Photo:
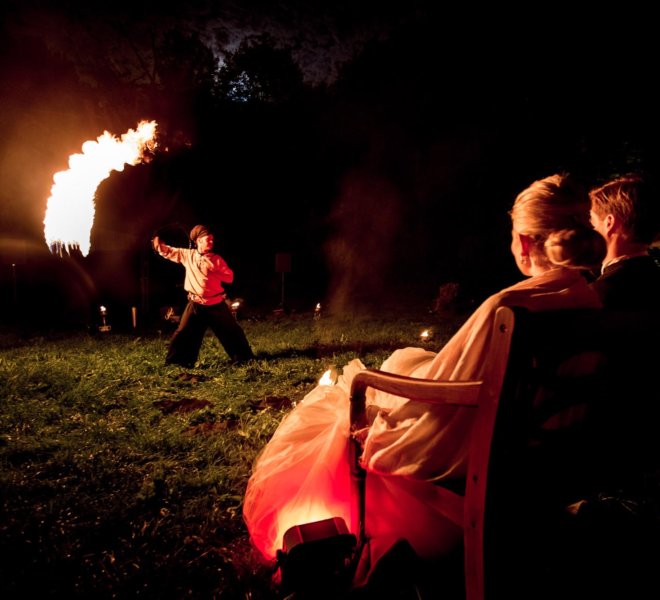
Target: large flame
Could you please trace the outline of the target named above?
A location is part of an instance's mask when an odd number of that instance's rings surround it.
[[[145,150],[153,148],[157,124],[155,121],[141,121],[136,130],[130,129],[119,138],[106,131],[94,141],[86,141],[82,147],[82,154],[72,154],[69,159],[69,169],[55,174],[53,178],[54,182],[48,199],[44,222],[45,228],[45,240],[51,250],[55,249],[61,256],[63,247],[69,253],[72,248],[79,248],[84,257],[89,253],[91,232],[95,212],[94,197],[99,184],[109,176],[112,171],[123,171],[125,164],[133,165],[138,164],[143,158]]]

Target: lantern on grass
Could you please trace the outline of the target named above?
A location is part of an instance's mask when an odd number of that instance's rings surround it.
[[[355,551],[357,544],[356,536],[349,531],[343,519],[339,517],[332,517],[327,519],[294,526],[287,530],[283,537],[283,548],[277,551],[277,561],[280,569],[282,586],[287,592],[296,592],[311,597],[334,597],[338,593],[349,589],[352,581]]]
[[[242,299],[236,299],[232,301],[231,302],[229,306],[230,306],[231,311],[234,318],[238,318],[237,316],[238,312],[241,307],[242,303]]]

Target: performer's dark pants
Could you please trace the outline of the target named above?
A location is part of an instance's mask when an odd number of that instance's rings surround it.
[[[242,329],[224,301],[214,305],[202,305],[189,301],[184,311],[179,324],[171,339],[165,363],[172,364],[177,364],[187,367],[193,367],[197,360],[206,330],[210,327],[232,360],[240,362],[254,358],[253,353]]]

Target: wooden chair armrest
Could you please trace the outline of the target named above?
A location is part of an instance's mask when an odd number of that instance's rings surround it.
[[[351,433],[353,434],[367,425],[366,412],[366,390],[370,387],[401,397],[437,405],[477,408],[482,385],[482,381],[440,381],[409,377],[372,369],[366,369],[358,373],[352,381],[350,396],[350,413]],[[361,544],[365,536],[364,524],[365,520],[365,481],[366,473],[360,462],[362,446],[358,437],[352,434],[350,448],[351,477],[356,490],[355,497],[359,500],[355,507],[354,521],[358,524],[358,538]],[[438,486],[435,491],[441,512],[454,523],[460,526],[464,518],[463,498],[454,492]]]
[[[466,600],[484,600],[484,570],[483,566],[486,487],[493,430],[508,363],[510,346],[514,325],[514,311],[507,307],[499,307],[496,311],[492,336],[489,347],[489,358],[485,366],[483,381],[440,381],[415,378],[369,369],[359,372],[352,381],[350,393],[350,413],[351,435],[349,449],[349,457],[353,490],[352,521],[356,526],[359,547],[363,547],[366,537],[366,471],[361,464],[362,444],[358,432],[367,425],[366,410],[366,390],[370,387],[399,397],[440,406],[478,408],[472,433],[465,443],[469,445],[469,459],[464,494],[441,485],[431,487],[436,493],[435,509],[464,531],[465,594]],[[428,481],[419,481],[420,485],[430,486]]]
[[[352,429],[360,428],[366,425],[365,419],[366,405],[366,390],[370,387],[394,395],[431,404],[476,408],[482,381],[441,381],[409,377],[372,369],[367,369],[358,373],[352,381],[350,397],[351,411],[350,417]]]

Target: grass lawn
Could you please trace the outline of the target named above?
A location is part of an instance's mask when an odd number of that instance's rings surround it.
[[[323,372],[359,356],[368,367],[377,367],[394,348],[422,344],[419,333],[430,325],[435,335],[426,345],[437,350],[463,321],[463,316],[438,316],[420,310],[416,316],[407,311],[374,317],[325,317],[315,321],[310,314],[252,317],[241,322],[258,359],[245,365],[232,366],[214,336],[207,334],[197,367],[188,371],[163,365],[169,330],[90,335],[84,332],[26,337],[0,333],[0,551],[0,597],[6,600],[34,595],[43,598],[277,598],[277,591],[271,581],[273,570],[251,548],[242,517],[242,496],[255,458],[290,407],[312,389]]]

